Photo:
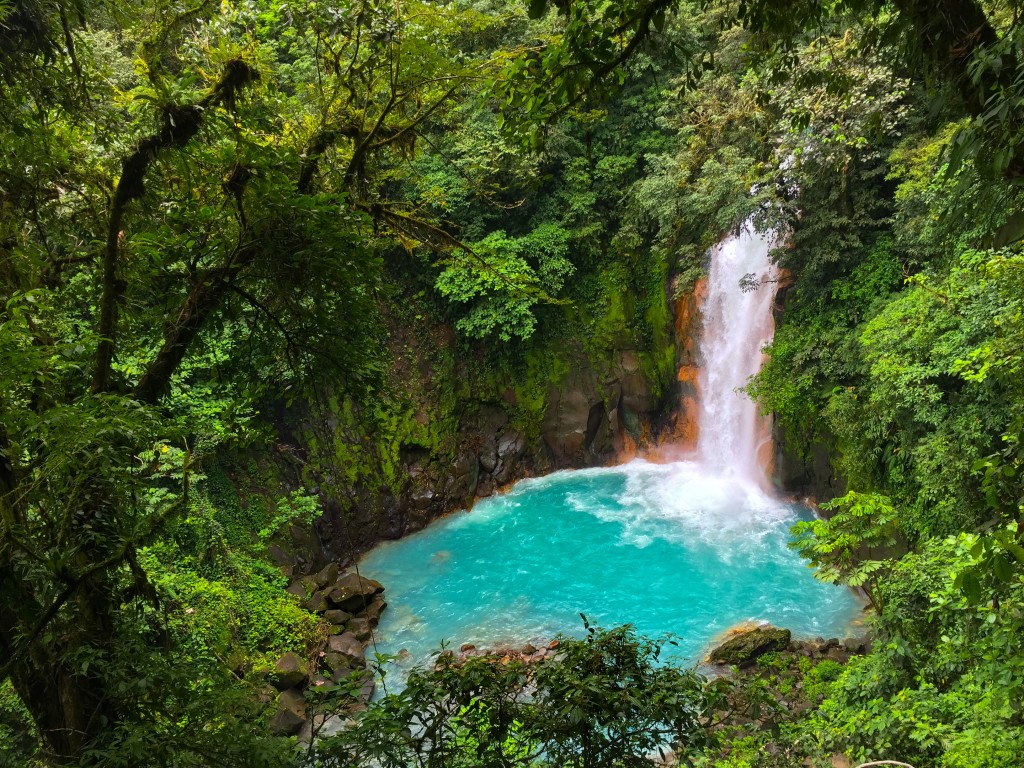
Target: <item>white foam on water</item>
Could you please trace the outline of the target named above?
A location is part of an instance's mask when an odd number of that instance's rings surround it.
[[[566,502],[573,510],[590,514],[605,522],[622,525],[620,544],[640,548],[646,548],[657,539],[688,548],[701,547],[707,555],[729,561],[738,554],[749,556],[757,550],[764,549],[763,541],[780,526],[795,522],[796,515],[792,507],[769,496],[754,483],[734,476],[713,473],[700,463],[688,461],[658,464],[638,459],[617,467],[603,470],[585,470],[579,474],[613,473],[625,476],[625,490],[611,498],[598,498],[581,491],[566,494]]]

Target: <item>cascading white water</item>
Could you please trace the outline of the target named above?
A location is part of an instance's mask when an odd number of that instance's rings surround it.
[[[778,241],[775,232],[758,233],[749,219],[737,235],[730,235],[712,250],[706,298],[702,311],[703,330],[699,348],[703,359],[699,381],[700,393],[697,452],[700,463],[717,473],[759,483],[764,482],[764,470],[758,456],[759,449],[769,439],[765,422],[758,414],[756,405],[741,389],[760,368],[762,361],[761,348],[771,340],[774,328],[772,308],[776,291],[777,270],[767,257]],[[748,290],[740,289],[742,280]]]

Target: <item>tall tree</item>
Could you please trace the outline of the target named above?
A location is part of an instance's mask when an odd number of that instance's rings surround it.
[[[486,19],[426,3],[319,3],[301,11],[278,2],[100,7],[18,2],[2,34],[30,41],[19,64],[4,71],[0,125],[0,282],[4,302],[0,335],[0,678],[10,677],[43,736],[49,761],[63,764],[96,762],[104,739],[167,704],[168,691],[141,691],[148,674],[138,650],[159,639],[158,596],[137,558],[138,549],[154,541],[187,504],[196,441],[216,418],[228,434],[245,432],[230,415],[235,403],[260,397],[269,378],[300,375],[314,365],[331,365],[345,388],[363,387],[374,380],[374,295],[380,276],[378,247],[399,232],[405,238],[444,246],[446,234],[389,197],[387,182],[416,150],[418,134],[480,76],[487,62],[466,59],[444,41]],[[229,404],[218,414],[188,401],[188,387],[200,374],[217,383]],[[177,743],[183,753],[202,749],[199,741]]]
[[[1016,2],[981,3],[977,0],[843,0],[829,4],[805,0],[740,0],[735,4],[725,3],[724,25],[740,22],[757,37],[753,48],[773,54],[779,73],[796,63],[794,50],[808,34],[816,34],[838,20],[861,19],[866,32],[860,37],[866,48],[886,51],[897,57],[915,82],[933,87],[946,86],[959,98],[959,110],[972,120],[956,139],[954,160],[970,159],[989,176],[1014,180],[1024,177],[1024,142],[1021,131],[1024,97],[1024,19]],[[564,33],[540,44],[535,52],[516,63],[506,84],[511,103],[527,112],[516,119],[517,125],[550,118],[579,103],[586,93],[613,87],[623,65],[644,45],[664,43],[655,39],[667,15],[689,6],[676,0],[641,0],[609,6],[586,0],[550,3],[564,19]],[[703,47],[677,50],[691,88],[700,69],[711,64]],[[543,14],[550,5],[544,0],[531,0],[528,4],[533,15]]]

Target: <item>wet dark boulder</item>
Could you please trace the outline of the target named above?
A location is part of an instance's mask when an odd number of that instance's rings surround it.
[[[276,735],[289,736],[297,734],[306,723],[306,703],[301,691],[293,689],[282,691],[278,700],[278,710],[268,724],[270,731]]]
[[[515,430],[503,434],[498,438],[496,451],[497,457],[497,465],[493,468],[492,475],[497,484],[506,484],[513,479],[527,448],[527,442],[525,437],[521,432]]]
[[[363,644],[351,633],[347,632],[341,635],[329,636],[328,641],[328,653],[339,654],[341,662],[351,667],[360,667],[365,666],[365,653]]]
[[[730,638],[712,650],[709,656],[710,661],[717,664],[741,667],[751,666],[759,656],[769,652],[784,651],[791,641],[791,631],[770,626],[762,626],[745,631]]]
[[[371,627],[375,628],[379,623],[382,614],[387,605],[382,594],[377,594],[372,600],[366,608],[363,615],[369,623]]]
[[[272,734],[279,736],[292,736],[298,734],[306,723],[306,720],[290,710],[286,709],[279,709],[268,723],[268,727]]]
[[[327,599],[322,591],[314,591],[308,598],[300,603],[307,610],[316,613],[322,613],[328,609],[328,604]]]
[[[370,641],[372,634],[372,630],[369,621],[365,618],[352,618],[345,626],[345,632],[351,633],[354,637],[362,643],[366,643]]]
[[[306,679],[308,672],[308,664],[293,652],[288,652],[279,659],[269,677],[274,686],[280,690],[284,690],[299,685]]]
[[[352,619],[353,615],[351,613],[338,609],[332,609],[324,612],[323,616],[330,624],[339,626],[343,625]]]
[[[337,581],[339,574],[339,568],[337,562],[331,562],[320,571],[312,577],[317,586],[321,589],[327,587]]]
[[[350,572],[339,578],[332,588],[327,591],[327,600],[335,607],[353,614],[361,611],[371,603],[374,596],[384,591],[384,587],[377,581],[358,576],[355,572]]]

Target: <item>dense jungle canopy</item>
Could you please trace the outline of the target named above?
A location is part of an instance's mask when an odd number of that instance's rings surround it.
[[[297,4],[280,0],[0,0],[0,765],[253,765],[636,766],[669,740],[682,764],[701,766],[833,765],[833,754],[949,768],[1020,766],[1024,748],[1024,545],[1021,528],[1024,412],[1024,12],[1014,0],[555,0],[319,0]],[[864,588],[873,605],[873,649],[842,666],[803,666],[800,681],[813,705],[775,716],[772,728],[740,714],[777,703],[771,691],[793,683],[766,659],[760,677],[708,683],[691,671],[654,665],[658,644],[617,629],[568,642],[560,663],[535,672],[483,663],[443,664],[364,713],[341,735],[306,746],[268,732],[267,673],[283,652],[313,657],[326,638],[325,621],[301,605],[267,552],[331,512],[340,560],[378,539],[386,502],[402,495],[411,454],[453,461],[478,402],[508,402],[512,421],[529,441],[539,436],[550,384],[568,371],[570,350],[601,360],[627,341],[658,398],[668,399],[675,373],[671,303],[693,292],[708,248],[750,216],[792,234],[774,258],[786,273],[782,315],[750,394],[777,422],[782,451],[808,466],[823,459],[837,478],[833,517],[796,527],[795,544],[823,579]],[[348,706],[342,684],[308,702],[324,710]]]

